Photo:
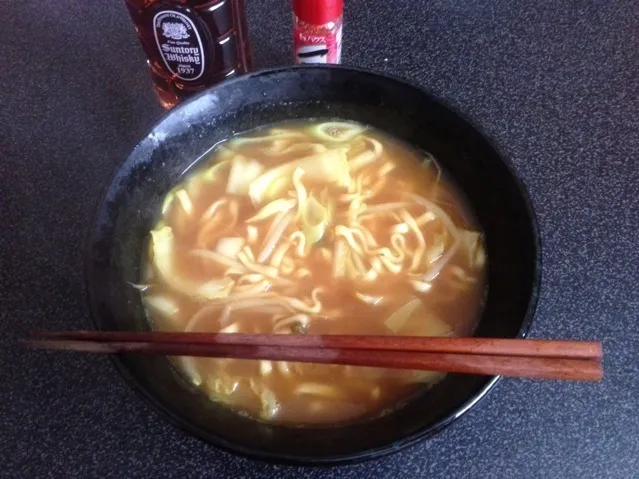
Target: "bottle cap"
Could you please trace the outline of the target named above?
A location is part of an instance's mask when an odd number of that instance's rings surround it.
[[[335,21],[343,14],[343,0],[293,0],[293,10],[298,19],[304,22],[312,24],[321,25]]]

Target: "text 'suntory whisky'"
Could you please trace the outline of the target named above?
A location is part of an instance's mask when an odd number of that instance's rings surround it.
[[[163,106],[168,108],[192,94],[230,77],[247,72],[251,69],[251,51],[248,38],[244,0],[125,0],[136,27],[137,33],[148,58],[154,88]]]

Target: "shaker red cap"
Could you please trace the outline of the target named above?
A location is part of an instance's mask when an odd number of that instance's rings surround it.
[[[321,25],[335,21],[343,14],[343,0],[293,0],[293,9],[294,13],[301,21],[312,24]]]

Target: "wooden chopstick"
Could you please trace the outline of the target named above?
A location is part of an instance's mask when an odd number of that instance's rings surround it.
[[[577,356],[544,356],[539,348],[510,342],[528,343],[532,340],[518,340],[471,338],[434,338],[362,336],[260,335],[190,333],[82,332],[51,332],[34,334],[27,342],[30,347],[105,353],[134,353],[175,356],[190,356],[290,361],[423,370],[488,375],[497,375],[552,379],[595,381],[602,379],[601,348],[598,343],[589,343],[582,349],[579,342],[568,342],[571,348],[577,351]],[[536,341],[545,349],[557,355],[562,341]],[[507,348],[516,349],[517,355],[504,353]],[[398,340],[392,347],[388,345],[388,340]],[[485,351],[499,351],[491,355]],[[402,344],[412,349],[401,349]],[[461,352],[448,352],[451,348]],[[437,341],[432,341],[446,339],[448,343]],[[468,350],[468,345],[476,347]]]
[[[177,344],[232,345],[292,347],[306,347],[346,349],[393,350],[439,353],[451,353],[505,356],[546,357],[573,359],[600,359],[602,355],[601,343],[596,342],[545,340],[463,337],[376,336],[366,335],[286,335],[264,334],[157,332],[79,331],[68,332],[38,332],[33,339],[93,341],[100,342],[114,341],[119,342],[168,342]]]

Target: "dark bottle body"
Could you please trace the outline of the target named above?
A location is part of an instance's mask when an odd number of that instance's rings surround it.
[[[189,96],[215,83],[250,70],[252,66],[251,50],[248,39],[244,0],[125,0],[135,25],[138,36],[147,56],[154,88],[162,105],[168,108]]]

